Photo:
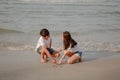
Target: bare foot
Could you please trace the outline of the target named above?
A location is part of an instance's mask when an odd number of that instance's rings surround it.
[[[82,62],[82,59],[80,57],[79,62]]]
[[[41,58],[41,63],[46,63],[46,60],[42,59]]]
[[[56,60],[54,59],[53,58],[52,63],[56,64]]]
[[[82,62],[81,58],[76,61],[78,62]]]

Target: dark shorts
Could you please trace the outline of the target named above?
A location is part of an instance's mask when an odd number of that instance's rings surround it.
[[[82,52],[80,51],[75,51],[77,52],[73,52],[78,56],[81,57],[82,56]]]
[[[47,49],[52,56],[54,54],[54,50],[50,48],[47,48]]]
[[[47,48],[47,49],[52,56],[54,54],[54,50],[50,48]],[[42,49],[41,45],[37,50],[37,51],[39,54],[41,49]]]

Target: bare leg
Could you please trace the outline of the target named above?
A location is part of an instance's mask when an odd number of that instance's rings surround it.
[[[53,55],[53,57],[57,58],[61,55],[59,53],[55,52]]]
[[[41,62],[44,63],[46,62],[46,55],[41,49]]]
[[[43,55],[46,55],[47,58],[48,56],[55,65],[56,61],[46,48],[44,45],[43,48],[41,50],[41,54],[43,54],[41,60],[42,58],[43,63],[45,61],[47,60],[45,60]]]
[[[80,57],[79,57],[75,55],[71,56],[68,60],[68,64],[73,64],[77,61],[80,60]]]

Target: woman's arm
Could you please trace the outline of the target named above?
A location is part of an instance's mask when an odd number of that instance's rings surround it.
[[[60,63],[61,65],[62,61],[66,55],[70,50],[72,48],[68,48],[68,50],[64,52],[63,56],[61,58],[58,62],[59,65]]]
[[[61,64],[62,62],[62,61],[66,55],[66,53],[64,53],[60,60],[59,59],[58,64]]]

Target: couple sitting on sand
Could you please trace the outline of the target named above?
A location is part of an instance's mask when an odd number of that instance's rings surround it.
[[[61,50],[57,51],[55,51],[55,50],[51,48],[52,42],[52,38],[51,40],[50,34],[48,30],[44,28],[44,30],[43,28],[40,32],[40,37],[37,44],[36,49],[36,50],[41,56],[41,62],[44,63],[45,63],[48,57],[50,58],[52,62],[56,64],[56,63],[59,64],[61,64],[63,59],[64,59],[65,56],[69,56],[69,58],[67,62],[68,64],[72,64],[78,61],[81,61],[82,52],[81,52],[79,47],[76,41],[72,39],[71,34],[67,31],[63,32],[63,37],[62,35],[63,41],[63,48]],[[55,57],[56,58],[57,58],[61,55],[58,53],[62,51],[64,51],[64,53],[60,60],[59,60],[57,63]]]

